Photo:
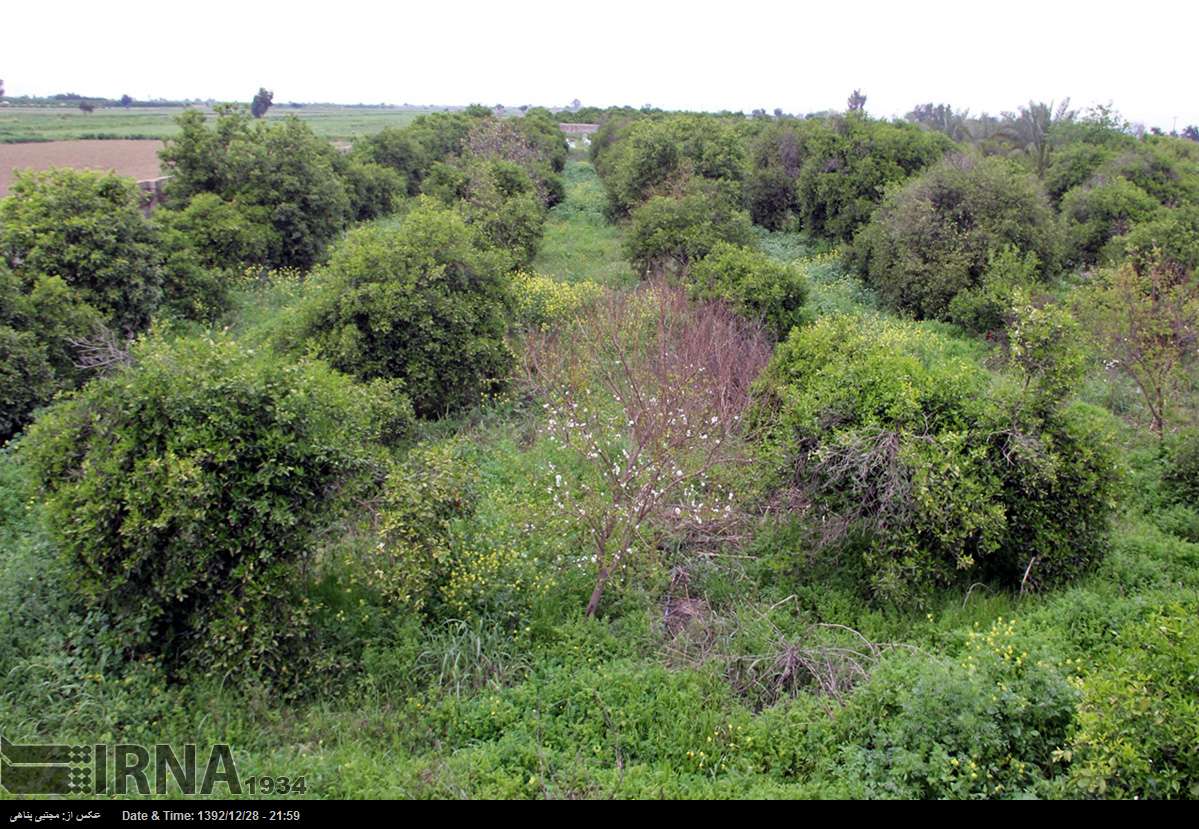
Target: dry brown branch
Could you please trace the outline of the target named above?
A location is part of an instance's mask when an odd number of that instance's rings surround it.
[[[547,437],[561,447],[573,452],[593,474],[578,480],[567,480],[553,468],[555,505],[585,523],[593,540],[596,582],[586,613],[594,616],[606,584],[635,546],[653,550],[642,534],[648,524],[712,539],[737,524],[738,515],[732,491],[718,485],[717,472],[746,458],[741,438],[741,416],[749,401],[750,385],[769,359],[769,343],[762,330],[718,303],[692,304],[681,288],[655,282],[633,292],[612,293],[596,304],[587,318],[567,330],[530,334],[526,349],[526,376],[544,402]]]
[[[90,337],[71,338],[67,341],[76,351],[75,366],[81,369],[95,371],[103,374],[132,364],[133,360],[129,349],[130,341],[121,339],[111,330],[98,324]]]

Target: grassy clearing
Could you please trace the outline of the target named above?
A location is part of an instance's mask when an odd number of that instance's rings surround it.
[[[603,187],[590,162],[573,159],[568,162],[564,174],[567,190],[566,200],[551,210],[545,228],[544,240],[534,264],[535,270],[568,282],[587,280],[614,287],[627,286],[634,281],[634,275],[622,252],[622,235],[619,229],[608,222],[604,215],[605,197]]]

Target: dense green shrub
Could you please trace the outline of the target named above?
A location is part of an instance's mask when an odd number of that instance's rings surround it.
[[[1199,162],[1190,143],[1166,136],[1149,136],[1144,140],[1130,145],[1097,171],[1097,177],[1106,180],[1124,178],[1148,194],[1159,204],[1169,207],[1181,206],[1199,199]]]
[[[478,498],[478,475],[452,443],[417,448],[387,477],[379,519],[379,544],[362,570],[367,585],[386,599],[434,615],[453,601],[453,582],[462,580],[461,562],[455,560],[453,523],[471,515]]]
[[[409,130],[393,127],[387,127],[378,132],[360,139],[354,143],[353,152],[356,159],[367,164],[377,164],[391,169],[404,180],[406,193],[412,195],[419,194],[423,177],[429,165],[423,148],[415,135]]]
[[[833,773],[860,781],[864,796],[887,798],[1001,798],[1033,794],[1056,774],[1055,753],[1067,740],[1078,695],[1061,670],[1039,654],[1026,651],[1014,623],[1001,619],[985,631],[971,631],[962,656],[951,661],[919,654],[906,654],[888,659],[838,715],[833,731],[844,752]]]
[[[746,199],[751,217],[754,223],[773,231],[784,230],[796,204],[796,194],[794,180],[781,169],[767,168],[753,172],[746,181]]]
[[[409,196],[420,193],[423,180],[433,164],[461,154],[472,128],[481,118],[461,113],[431,113],[417,117],[407,128],[389,127],[356,141],[353,150],[356,157],[392,168],[407,180]],[[492,117],[489,112],[483,118]]]
[[[535,127],[542,119],[535,118],[526,124],[527,119],[500,119],[488,117],[476,119],[466,137],[461,152],[461,160],[468,162],[499,163],[508,167],[522,169],[536,187],[538,196],[546,207],[552,206],[560,201],[564,193],[559,183],[552,185],[565,164],[565,140],[555,126],[556,138],[546,136],[545,132]]]
[[[1112,147],[1082,142],[1068,143],[1055,151],[1044,179],[1046,191],[1055,204],[1059,204],[1066,193],[1075,188],[1086,184],[1099,169],[1114,156],[1116,151]]]
[[[1054,273],[1058,260],[1057,224],[1037,179],[1009,162],[995,158],[980,159],[958,155],[944,161],[889,195],[869,225],[857,236],[851,258],[859,271],[891,306],[924,317],[945,318],[953,301],[961,291],[986,289],[986,278],[996,256],[1011,246],[1021,258],[1034,254],[1042,276]]]
[[[1135,224],[1151,217],[1159,204],[1146,192],[1125,178],[1118,178],[1092,182],[1067,192],[1062,201],[1061,209],[1069,252],[1069,262],[1078,265],[1093,265],[1099,261],[1101,251],[1112,238],[1128,232]]]
[[[1167,496],[1177,503],[1199,507],[1199,431],[1191,430],[1174,436],[1168,442],[1166,452],[1166,468],[1163,474],[1163,481]]]
[[[950,302],[946,312],[946,318],[973,333],[988,334],[1000,331],[1006,325],[1015,296],[1018,291],[1031,289],[1040,278],[1041,270],[1037,255],[1030,251],[1023,254],[1010,245],[992,254],[978,286],[959,291]]]
[[[519,328],[548,330],[556,326],[577,321],[584,310],[603,295],[603,287],[592,281],[565,282],[552,277],[522,271],[513,274],[514,316]]]
[[[662,195],[690,177],[726,182],[739,194],[746,173],[745,147],[735,123],[719,117],[694,115],[677,115],[660,119],[646,119],[616,124],[593,144],[593,157],[608,194],[610,216],[623,217],[655,195]]]
[[[141,213],[139,191],[133,181],[112,174],[70,169],[58,169],[42,172],[18,174],[9,196],[0,201],[0,253],[28,288],[40,276],[59,276],[84,302],[99,311],[118,328],[135,332],[146,325],[163,297],[162,263],[154,230]]]
[[[718,299],[728,301],[741,315],[754,319],[760,319],[775,338],[781,339],[796,325],[804,321],[804,307],[808,293],[807,281],[801,269],[796,265],[777,262],[766,254],[748,247],[717,242],[706,257],[697,263],[691,273],[691,292],[694,297],[702,299]]]
[[[315,542],[338,484],[355,471],[380,427],[379,412],[388,400],[317,363],[284,361],[225,339],[163,340],[154,336],[135,347],[133,367],[99,379],[44,413],[21,445],[44,493],[48,521],[80,599],[108,614],[117,640],[130,656],[153,655],[172,671],[225,677],[245,673],[286,680],[295,674],[297,649],[305,637],[309,610],[302,593]]]
[[[479,198],[462,203],[459,209],[469,225],[475,229],[484,243],[510,253],[514,267],[526,267],[531,265],[537,254],[544,233],[545,211],[538,199],[533,194],[524,194],[505,199],[493,199]]]
[[[342,165],[340,171],[347,188],[350,202],[350,216],[355,221],[366,221],[392,213],[399,205],[408,188],[405,178],[394,169],[380,164],[352,159]]]
[[[251,120],[246,110],[228,106],[217,107],[217,119],[209,130],[206,114],[198,110],[186,110],[176,118],[180,133],[164,145],[159,157],[172,176],[167,192],[169,206],[181,207],[195,194],[207,192],[223,195],[235,189],[240,172],[239,160],[234,157],[232,150],[251,141]]]
[[[1070,781],[1076,793],[1111,798],[1193,799],[1199,795],[1199,619],[1194,606],[1171,606],[1154,613],[1148,620],[1119,631],[1111,656],[1103,660],[1081,680],[1082,699],[1078,713],[1078,728],[1070,742]]]
[[[998,553],[981,569],[988,577],[1002,584],[1032,588],[1058,587],[1092,570],[1107,551],[1107,538],[1116,502],[1117,469],[1111,415],[1095,407],[1077,402],[1039,417],[1023,411],[1017,416],[998,416],[990,425],[993,435],[989,446],[990,464],[998,473],[1002,488],[998,498],[1007,522]]]
[[[1104,250],[1104,258],[1111,262],[1117,262],[1127,256],[1139,273],[1165,260],[1181,266],[1185,271],[1193,273],[1199,270],[1199,206],[1187,206],[1178,208],[1160,208],[1148,218],[1135,224],[1126,233],[1113,239]]]
[[[774,230],[783,226],[790,214],[796,215],[806,231],[818,236],[847,241],[874,210],[888,186],[900,182],[939,159],[953,144],[945,137],[907,124],[876,121],[857,114],[845,117],[770,124],[753,142],[753,167],[746,190],[757,221]]]
[[[464,165],[441,161],[432,164],[422,181],[421,192],[426,195],[438,200],[448,207],[467,197],[473,171]],[[479,175],[485,175],[484,171],[478,170]]]
[[[697,180],[692,182],[681,197],[655,196],[634,210],[625,244],[626,254],[643,278],[667,274],[681,275],[688,272],[693,263],[707,256],[718,242],[746,245],[751,242],[751,224],[748,214],[737,207],[734,201],[718,187],[704,184]]]
[[[942,135],[903,124],[875,121],[856,114],[847,117],[770,122],[751,142],[752,168],[746,183],[746,197],[755,222],[775,231],[795,221],[812,234],[847,242],[870,217],[887,190],[939,160],[954,145]]]
[[[253,120],[242,108],[220,107],[217,120],[210,129],[202,113],[190,110],[179,116],[180,134],[168,140],[160,155],[171,177],[167,190],[170,205],[182,208],[199,193],[211,193],[250,209],[241,211],[244,217],[266,222],[258,232],[269,235],[272,243],[266,255],[269,266],[308,268],[321,259],[326,245],[339,235],[351,216],[351,199],[339,170],[344,163],[330,143],[316,136],[306,124],[293,116],[279,121]]]
[[[536,148],[539,155],[554,173],[560,173],[564,170],[569,153],[569,148],[554,113],[542,107],[536,107],[526,111],[524,116],[512,121]]]
[[[811,132],[804,144],[804,159],[796,181],[796,208],[804,229],[814,235],[847,242],[852,240],[856,231],[870,219],[888,186],[902,181],[939,160],[954,146],[944,135],[922,129],[912,124],[877,121],[853,114],[832,119],[822,129]]]
[[[236,271],[231,268],[219,269],[205,265],[200,251],[188,235],[169,227],[159,225],[158,230],[159,251],[163,257],[163,301],[159,308],[160,314],[167,317],[213,323],[229,308],[230,291]]]
[[[76,354],[70,340],[91,337],[104,319],[95,309],[85,303],[58,277],[38,277],[31,288],[27,291],[19,278],[0,261],[0,441],[7,440],[27,423],[33,411],[50,400],[56,391],[73,387],[83,374],[76,366]]]
[[[821,126],[815,121],[797,122],[773,122],[755,136],[750,143],[750,170],[745,184],[746,200],[754,223],[772,230],[782,230],[798,207],[796,183],[805,157],[807,138]]]
[[[486,161],[474,158],[452,162],[439,162],[432,167],[423,184],[425,194],[432,196],[448,207],[456,207],[483,242],[510,253],[515,267],[527,267],[535,257],[543,235],[545,214],[535,183],[524,168],[512,162],[501,160]]]
[[[190,231],[223,234],[217,213],[189,216],[177,226],[169,217],[150,222],[142,215],[139,191],[132,180],[90,171],[61,169],[18,175],[10,196],[0,201],[0,314],[5,362],[0,389],[5,405],[0,421],[0,436],[7,437],[23,426],[35,408],[48,401],[55,391],[75,387],[85,376],[77,367],[79,342],[101,337],[118,350],[124,338],[144,328],[156,313],[210,321],[226,307],[226,285],[223,276],[198,256]],[[203,220],[214,219],[211,231]]]
[[[648,199],[656,189],[677,175],[681,161],[681,153],[677,142],[661,122],[643,120],[624,125],[617,133],[617,126],[612,124],[610,143],[601,139],[593,144],[593,157],[608,195],[608,212],[613,217],[624,217],[635,207]],[[600,148],[607,149],[599,155]]]
[[[243,162],[235,194],[250,204],[268,208],[272,227],[279,236],[281,244],[271,252],[270,264],[275,267],[310,267],[323,257],[325,246],[339,236],[349,217],[351,205],[346,186],[336,171],[336,150],[326,141],[316,136],[308,125],[296,118],[290,117],[281,122],[258,121],[258,134],[245,151],[249,158]]]
[[[1079,367],[1059,366],[1053,355],[1062,338],[1048,334],[1026,335],[1025,343],[1041,357],[1022,356],[1025,381],[1011,394],[992,391],[990,379],[960,344],[920,327],[844,316],[823,318],[810,326],[792,331],[759,381],[759,418],[766,458],[782,477],[775,485],[796,488],[813,509],[809,517],[820,545],[860,557],[869,587],[880,598],[902,602],[919,601],[937,586],[961,586],[982,580],[1008,585],[1050,586],[1076,576],[1099,558],[1113,504],[1114,466],[1105,422],[1090,410],[1059,405]],[[1050,321],[1046,327],[1061,332],[1064,328]]]
[[[45,353],[45,349],[34,332],[0,324],[0,441],[5,441],[21,428],[36,408],[51,398],[59,385]]]
[[[198,193],[181,210],[159,209],[153,217],[164,235],[174,231],[184,236],[184,244],[192,248],[201,264],[209,268],[237,268],[247,265],[258,265],[267,263],[269,251],[279,246],[279,239],[269,220],[269,210],[264,207],[226,201],[214,193]]]
[[[368,226],[351,231],[334,249],[328,266],[316,277],[300,309],[297,330],[285,332],[294,348],[310,347],[337,368],[364,379],[384,378],[400,380],[419,414],[431,418],[480,402],[481,396],[503,384],[513,363],[505,338],[511,302],[507,255],[482,248],[474,232],[456,213],[424,200],[408,213],[397,230]]]

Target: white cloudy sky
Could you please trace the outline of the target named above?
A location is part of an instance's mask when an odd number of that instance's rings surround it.
[[[359,0],[264,2],[257,0],[65,2],[9,2],[0,14],[0,74],[10,95],[76,92],[87,95],[248,99],[261,84],[275,91],[275,101],[562,104],[576,97],[589,104],[651,104],[665,108],[812,111],[843,107],[850,90],[858,86],[868,94],[867,110],[878,116],[899,115],[921,101],[947,102],[976,112],[1010,110],[1029,99],[1058,100],[1069,95],[1076,106],[1112,101],[1128,119],[1166,128],[1199,122],[1196,45],[1199,4],[1192,2],[1064,2],[1057,0],[854,2],[624,0],[363,2]]]

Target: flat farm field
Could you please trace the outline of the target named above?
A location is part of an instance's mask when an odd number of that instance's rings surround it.
[[[0,144],[21,142],[90,139],[162,139],[174,136],[178,130],[175,118],[186,108],[175,106],[147,107],[100,107],[90,114],[73,107],[27,106],[0,106]],[[404,127],[419,115],[447,109],[443,107],[386,107],[314,105],[296,107],[277,105],[264,116],[270,121],[294,115],[307,122],[316,134],[331,140],[346,140],[380,131],[386,127]],[[194,107],[203,111],[210,120],[216,117],[210,107]]]
[[[160,173],[159,151],[164,143],[158,140],[69,140],[12,144],[0,144],[0,196],[6,195],[16,170],[26,169],[41,170],[57,167],[67,167],[114,171],[119,174],[141,180],[158,177]]]

